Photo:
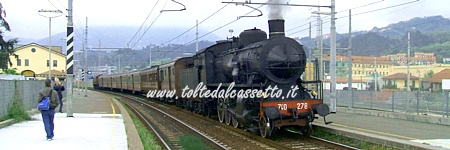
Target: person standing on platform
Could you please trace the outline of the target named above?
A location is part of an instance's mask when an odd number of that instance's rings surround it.
[[[56,91],[57,91],[59,99],[60,106],[59,108],[59,112],[62,113],[63,113],[62,108],[63,108],[63,104],[62,97],[63,99],[62,92],[63,91],[65,91],[65,89],[62,83],[58,81],[57,82],[56,80],[55,85],[53,89]]]
[[[40,102],[43,98],[48,96],[50,92],[52,92],[50,100],[50,106],[49,110],[42,110],[40,111],[41,113],[45,129],[46,135],[47,140],[49,141],[53,140],[54,132],[53,134],[54,128],[54,122],[55,108],[59,105],[58,96],[57,92],[52,89],[51,86],[51,82],[48,78],[45,82],[45,88],[44,88],[39,91],[38,98],[37,102]]]

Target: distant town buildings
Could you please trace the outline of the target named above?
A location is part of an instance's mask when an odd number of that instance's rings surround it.
[[[407,57],[406,53],[401,53],[399,54],[392,54],[378,57],[370,56],[352,56],[352,80],[360,85],[364,85],[364,88],[360,86],[356,85],[358,90],[367,88],[367,89],[374,88],[373,84],[377,84],[377,89],[382,89],[386,84],[386,87],[406,90],[407,76]],[[450,75],[445,76],[440,72],[446,69],[450,69],[450,59],[445,59],[443,64],[436,64],[436,58],[433,53],[416,52],[410,56],[410,89],[419,89],[430,88],[437,91],[440,87],[441,81],[437,81],[446,78],[450,79]],[[348,80],[342,79],[350,77],[348,71],[349,68],[348,56],[336,55],[336,78],[342,78],[337,85],[337,89],[341,90],[345,87],[347,87]],[[324,83],[327,84],[329,76],[330,68],[329,64],[330,60],[330,55],[325,55],[323,59],[324,61],[324,76],[325,80]],[[432,80],[427,78],[434,74],[437,74]],[[325,85],[325,89],[330,87]],[[438,77],[439,79],[433,79]]]
[[[410,57],[410,65],[432,65],[436,63],[436,58],[433,53],[415,52],[413,56],[412,54]],[[379,57],[381,58],[380,59],[393,61],[392,62],[393,64],[397,66],[406,66],[407,64],[407,54],[405,53],[401,53],[397,54],[393,54]]]

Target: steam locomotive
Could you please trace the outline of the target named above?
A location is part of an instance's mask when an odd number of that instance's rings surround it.
[[[260,132],[262,137],[269,137],[277,129],[288,127],[297,128],[305,134],[309,132],[316,115],[325,116],[330,113],[328,105],[323,104],[322,95],[317,95],[317,91],[305,89],[305,85],[312,84],[319,88],[320,81],[304,81],[300,78],[306,67],[306,53],[300,44],[293,39],[284,36],[284,20],[269,20],[269,39],[265,31],[258,29],[249,29],[240,33],[239,37],[233,37],[227,40],[219,41],[215,44],[199,51],[193,57],[184,57],[172,62],[132,72],[120,74],[99,76],[94,79],[94,87],[101,89],[115,90],[146,95],[148,97],[160,99],[208,116],[217,115],[219,122],[239,128]]]

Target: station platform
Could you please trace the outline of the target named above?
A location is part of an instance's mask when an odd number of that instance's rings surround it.
[[[40,112],[36,110],[34,115],[32,115],[32,120],[14,124],[0,129],[0,149],[4,150],[27,149],[72,149],[77,150],[82,149],[93,150],[112,149],[116,150],[139,149],[144,149],[135,145],[141,145],[140,139],[136,140],[139,137],[132,122],[123,106],[107,95],[99,92],[87,90],[87,95],[83,92],[74,91],[73,95],[71,116],[67,114],[67,100],[64,104],[63,113],[59,113],[59,107],[55,109],[56,111],[54,122],[55,126],[54,133],[54,140],[47,142],[44,126]],[[130,140],[135,141],[130,144]],[[127,135],[131,134],[131,138]]]
[[[397,144],[394,145],[401,145],[409,150],[408,145],[413,148],[436,149],[450,149],[450,126],[445,123],[449,119],[441,116],[415,116],[414,114],[385,112],[376,110],[358,109],[352,108],[352,109],[341,107],[337,107],[337,113],[326,116],[327,122],[334,122],[325,126],[322,116],[313,123],[316,125],[331,128],[341,133],[346,132],[347,136],[357,137],[380,141],[381,139],[385,143],[392,142]],[[441,120],[441,123],[422,122],[412,121],[422,117],[431,120]],[[401,119],[403,118],[412,118],[410,119]]]

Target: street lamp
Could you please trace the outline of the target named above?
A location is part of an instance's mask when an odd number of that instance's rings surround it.
[[[41,16],[49,18],[49,48],[48,46],[49,56],[48,64],[49,66],[49,72],[48,79],[52,80],[51,79],[51,68],[52,64],[51,55],[51,18],[53,18],[58,17],[62,15],[62,11],[58,10],[46,10],[42,9],[38,11],[38,14]],[[42,13],[56,13],[56,15],[51,16],[47,16],[40,14]]]

